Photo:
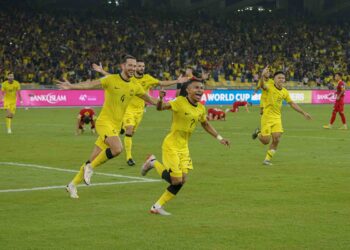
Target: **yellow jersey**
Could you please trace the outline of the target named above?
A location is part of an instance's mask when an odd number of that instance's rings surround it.
[[[281,113],[282,103],[284,99],[287,103],[293,102],[292,101],[290,97],[288,90],[284,88],[280,89],[276,88],[275,85],[270,85],[266,90],[267,95],[265,101],[264,107],[263,116],[270,118],[275,118],[280,119],[281,117]]]
[[[123,79],[120,74],[112,74],[100,79],[101,84],[104,90],[105,100],[100,114],[97,119],[97,122],[101,124],[107,123],[111,123],[118,128],[121,127],[122,122],[124,114],[129,103],[133,97],[137,96],[141,97],[146,93],[141,86],[132,78],[128,81]]]
[[[263,89],[262,90],[262,91],[260,99],[260,107],[262,107],[263,108],[266,101],[267,93],[267,91]],[[264,83],[267,88],[269,88],[274,85],[274,81],[273,79],[269,79],[265,82]],[[261,87],[260,81],[258,87]]]
[[[138,78],[135,76],[134,75],[133,79],[140,84],[145,92],[146,93],[148,94],[150,89],[159,84],[159,80],[155,79],[155,78],[148,74],[144,74],[142,77]],[[127,108],[127,112],[132,111],[132,112],[137,111],[143,112],[143,107],[144,109],[145,104],[144,100],[136,96],[131,99],[131,100],[128,107]]]
[[[15,80],[11,83],[10,83],[7,81],[5,81],[2,83],[1,90],[2,91],[5,93],[4,102],[9,103],[16,103],[17,99],[17,90],[18,92],[21,88],[20,85],[18,81]]]
[[[187,98],[182,96],[178,96],[177,98],[169,102],[171,109],[173,113],[172,120],[171,130],[164,140],[163,147],[171,148],[176,149],[188,149],[188,141],[191,135],[195,129],[198,122],[206,122],[206,110],[204,106],[200,102],[196,106],[190,103]]]

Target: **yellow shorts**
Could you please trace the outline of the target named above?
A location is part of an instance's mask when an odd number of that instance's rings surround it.
[[[96,127],[95,127],[98,134],[98,137],[95,143],[96,147],[97,146],[103,150],[107,149],[109,147],[105,142],[106,137],[119,136],[120,128],[118,128],[112,125],[113,124],[109,124],[103,123],[105,124],[99,124],[97,121],[96,123]]]
[[[134,132],[137,129],[143,117],[144,112],[142,108],[142,112],[140,111],[128,111],[124,114],[123,121],[123,127],[124,129],[129,126],[133,126],[134,128]]]
[[[192,161],[190,157],[189,152],[188,150],[182,150],[180,151],[167,148],[163,148],[162,151],[162,159],[163,163],[166,168],[166,169],[170,170],[170,175],[173,177],[182,177],[183,175],[188,173],[189,169],[193,169]]]
[[[10,103],[4,102],[4,108],[5,110],[9,110],[12,114],[15,114],[16,110],[16,103]]]
[[[282,125],[281,119],[275,118],[271,118],[262,116],[261,121],[261,135],[264,136],[268,136],[272,134],[270,133],[283,133],[284,131]]]

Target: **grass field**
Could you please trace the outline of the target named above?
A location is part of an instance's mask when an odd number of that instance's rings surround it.
[[[331,105],[315,106],[306,105],[302,107],[313,116],[314,120],[308,121],[288,107],[284,107],[283,114],[285,133],[273,161],[274,165],[269,167],[260,165],[266,154],[266,147],[251,139],[250,135],[259,123],[258,107],[253,108],[253,113],[240,112],[229,116],[226,122],[212,122],[221,135],[230,139],[232,144],[231,148],[225,148],[198,127],[190,142],[190,149],[195,169],[190,174],[188,182],[175,199],[170,202],[165,208],[174,215],[167,217],[156,216],[148,213],[149,208],[163,192],[167,185],[164,181],[152,181],[159,179],[155,171],[149,173],[147,180],[139,179],[139,167],[148,153],[153,153],[161,159],[161,143],[170,126],[170,112],[157,112],[152,108],[148,108],[141,126],[134,138],[134,156],[138,167],[126,167],[124,154],[98,168],[94,176],[92,182],[100,185],[78,188],[80,199],[71,200],[63,188],[75,174],[68,170],[77,170],[90,154],[95,138],[90,132],[79,136],[74,135],[75,118],[79,108],[61,109],[19,109],[13,122],[13,135],[6,135],[3,118],[0,125],[0,249],[350,249],[350,131],[322,130],[322,125],[328,122],[331,111]],[[345,115],[350,119],[349,107]],[[43,190],[32,190],[41,186]],[[340,125],[338,116],[336,123]]]

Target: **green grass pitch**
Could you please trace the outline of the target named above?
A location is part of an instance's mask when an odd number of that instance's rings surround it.
[[[308,121],[288,107],[283,107],[283,120],[285,132],[273,161],[274,165],[267,168],[261,164],[268,148],[251,139],[251,133],[259,124],[259,109],[254,106],[250,114],[242,110],[234,114],[230,113],[226,122],[212,122],[222,136],[229,138],[233,146],[227,149],[198,126],[190,141],[190,150],[195,169],[190,173],[188,182],[175,199],[167,204],[166,209],[174,215],[167,217],[155,216],[147,212],[168,185],[164,182],[147,182],[129,177],[139,177],[140,167],[147,154],[153,153],[161,160],[161,143],[170,127],[171,116],[169,111],[158,112],[153,108],[148,108],[141,125],[134,137],[133,150],[137,167],[127,167],[124,153],[98,168],[96,172],[105,174],[95,174],[91,181],[102,185],[78,188],[80,199],[72,201],[63,188],[72,178],[75,173],[61,170],[77,170],[90,154],[95,138],[89,131],[80,136],[74,136],[75,122],[79,108],[55,109],[19,109],[13,122],[13,134],[7,136],[3,117],[0,123],[0,249],[227,249],[350,249],[350,131],[323,130],[321,126],[329,121],[332,107],[328,105],[306,105],[302,107],[313,116],[313,121]],[[150,179],[160,179],[154,170],[146,177]],[[337,117],[336,126],[340,125],[341,118]],[[42,186],[44,190],[31,190]],[[37,168],[37,164],[49,168]],[[349,109],[346,114],[350,120]],[[5,117],[3,109],[0,114]]]

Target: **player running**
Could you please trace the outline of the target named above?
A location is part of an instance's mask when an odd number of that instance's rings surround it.
[[[284,99],[295,111],[296,111],[302,114],[307,120],[312,119],[310,115],[302,110],[298,105],[291,100],[289,93],[283,86],[285,79],[285,74],[281,71],[279,71],[274,74],[274,85],[267,85],[263,81],[261,86],[266,92],[266,99],[264,103],[264,107],[263,114],[261,118],[261,129],[256,129],[252,136],[253,140],[258,137],[262,144],[266,145],[270,143],[271,138],[272,136],[272,141],[267,152],[265,159],[263,162],[264,165],[272,165],[271,160],[274,155],[275,154],[283,132],[284,132],[282,125],[281,116],[282,103]],[[267,67],[263,70],[262,75],[268,75],[269,68]]]
[[[18,81],[14,80],[14,74],[9,72],[8,76],[8,80],[3,82],[1,87],[3,106],[6,111],[6,123],[7,133],[10,134],[12,133],[12,120],[16,111],[17,96],[18,96],[21,103],[22,103],[22,98],[20,92],[21,87]]]
[[[100,86],[105,90],[105,100],[101,112],[96,121],[96,130],[99,136],[89,160],[82,165],[79,172],[67,186],[67,190],[70,194],[70,198],[79,198],[77,192],[76,186],[83,180],[88,186],[91,182],[91,177],[95,168],[109,160],[119,155],[122,151],[122,144],[119,135],[120,129],[121,131],[122,122],[126,109],[129,103],[134,96],[137,96],[150,103],[155,104],[157,103],[157,99],[153,98],[146,94],[142,87],[133,78],[136,67],[136,59],[129,55],[123,57],[121,66],[122,72],[118,74],[109,75],[98,80],[84,82],[75,84],[71,84],[68,82],[62,82],[58,81],[60,89],[88,89]]]
[[[340,116],[343,124],[339,129],[346,130],[348,129],[346,122],[346,118],[344,113],[344,109],[345,89],[345,83],[342,79],[342,73],[336,73],[334,77],[334,78],[338,83],[336,92],[334,93],[336,96],[336,101],[335,101],[333,110],[329,125],[324,125],[323,128],[327,129],[331,129],[336,118],[338,112]]]
[[[145,101],[139,97],[135,96],[131,100],[126,110],[123,120],[123,130],[125,131],[124,144],[126,155],[126,161],[129,166],[134,166],[136,163],[132,156],[132,138],[142,120],[144,112],[145,105]],[[145,74],[145,61],[138,59],[135,73],[134,80],[140,84],[145,92],[148,94],[150,89],[158,86],[165,87],[170,86],[176,84],[181,84],[188,81],[187,77],[179,77],[177,80],[161,81],[153,77],[149,74]],[[94,70],[101,73],[105,75],[110,74],[103,70],[102,66],[100,65],[93,64]]]
[[[171,215],[163,209],[164,204],[174,198],[186,181],[189,170],[193,169],[192,162],[189,152],[188,145],[189,139],[196,126],[197,122],[200,122],[205,131],[214,137],[218,139],[221,144],[229,146],[230,142],[219,135],[206,119],[206,112],[205,108],[200,102],[202,96],[204,92],[203,85],[201,81],[192,80],[187,86],[188,97],[180,96],[173,100],[167,103],[163,103],[164,92],[161,92],[157,107],[158,110],[171,110],[173,114],[172,124],[170,133],[166,137],[163,142],[162,149],[162,153],[163,163],[157,161],[154,155],[148,157],[141,170],[141,173],[144,177],[150,169],[155,168],[159,175],[170,184],[167,189],[155,204],[151,208],[150,212],[155,214],[166,215]]]

